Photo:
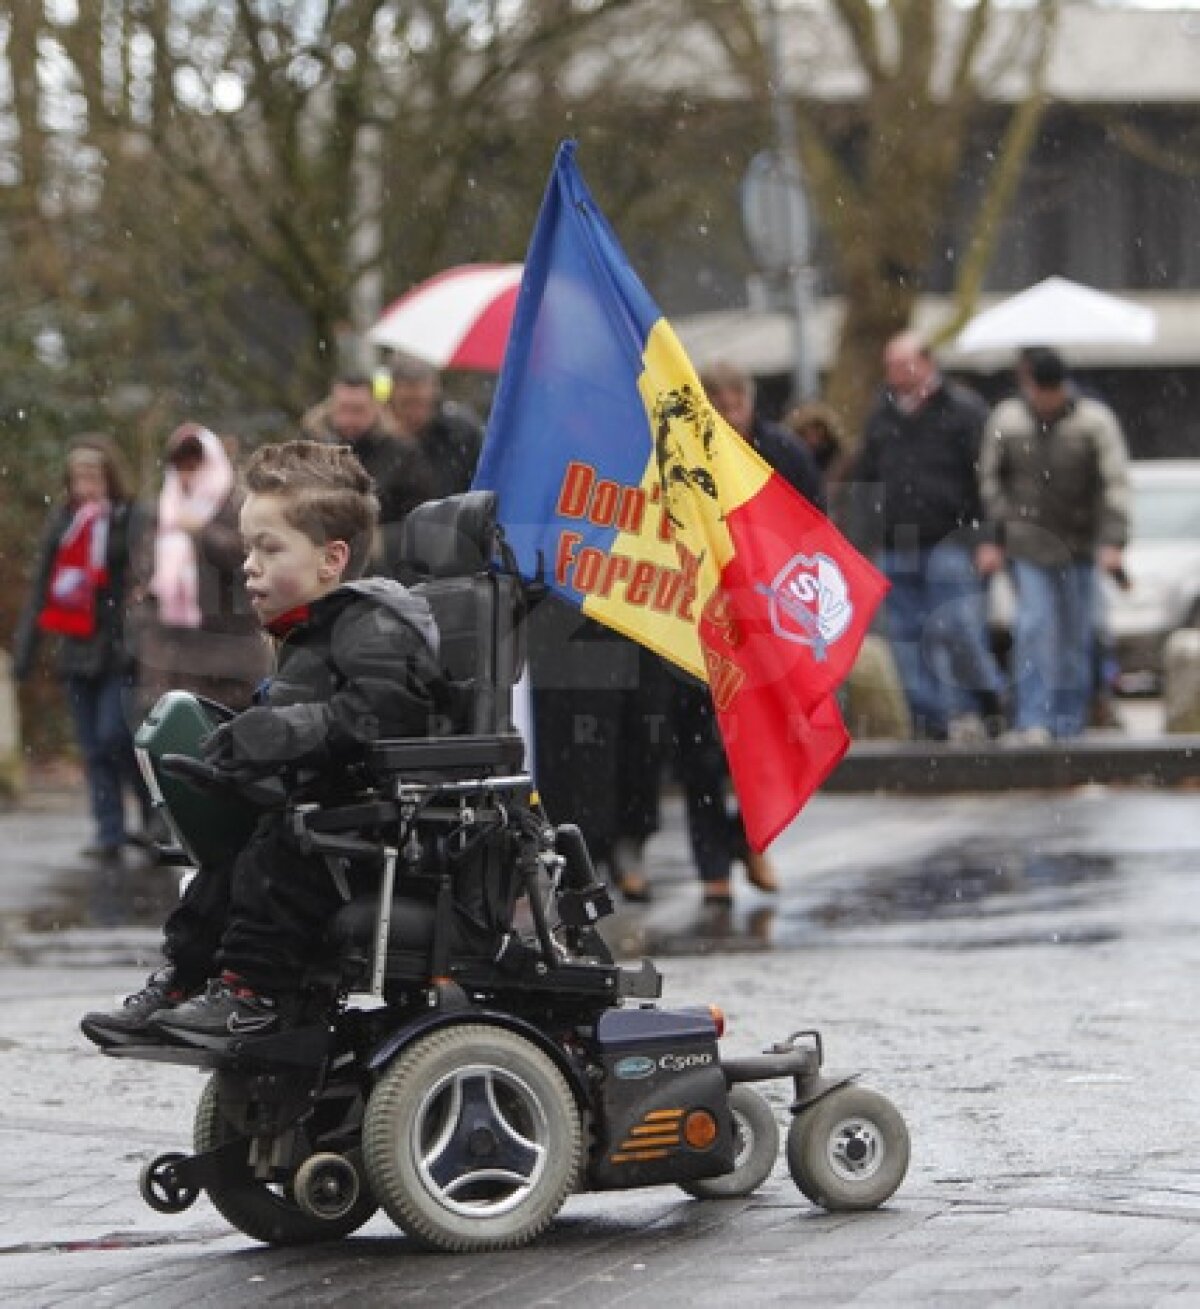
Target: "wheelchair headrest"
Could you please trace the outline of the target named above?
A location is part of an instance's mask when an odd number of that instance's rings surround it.
[[[408,514],[401,526],[400,557],[404,565],[416,575],[431,578],[465,576],[485,571],[492,560],[497,540],[497,499],[495,491],[472,491],[420,504]]]

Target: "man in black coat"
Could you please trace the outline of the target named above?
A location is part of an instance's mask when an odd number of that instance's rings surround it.
[[[884,610],[888,636],[919,736],[970,743],[985,737],[984,717],[998,717],[1003,675],[986,643],[983,587],[976,566],[977,551],[993,539],[979,499],[979,457],[987,407],[975,394],[943,378],[928,347],[912,332],[896,335],[884,349],[885,387],[868,419],[853,473],[852,533],[859,545],[874,551],[880,568],[891,584]]]
[[[392,364],[392,387],[389,403],[391,421],[400,438],[414,444],[420,453],[427,498],[437,499],[467,491],[472,483],[482,443],[482,427],[468,409],[443,397],[439,372],[432,366],[411,356],[399,355]]]
[[[380,540],[377,544],[375,565],[385,564],[387,573],[394,571],[401,526],[408,513],[419,504],[440,494],[424,449],[413,434],[400,430],[375,397],[372,378],[359,374],[344,374],[335,380],[328,399],[308,412],[302,424],[313,439],[349,446],[375,484],[375,493],[379,503]],[[466,490],[470,477],[455,489]]]

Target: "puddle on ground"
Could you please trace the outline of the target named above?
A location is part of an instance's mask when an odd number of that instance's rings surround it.
[[[962,843],[907,863],[842,874],[789,890],[777,907],[727,910],[718,915],[703,912],[667,932],[647,932],[638,943],[649,954],[735,953],[836,943],[843,934],[869,929],[940,925],[936,946],[945,949],[999,948],[1030,944],[1084,944],[1110,940],[1119,934],[1115,929],[1088,921],[1070,922],[1072,910],[1083,920],[1114,897],[1130,864],[1103,853],[1070,851],[1044,852],[983,841]],[[953,930],[956,921],[964,926],[961,935]],[[1009,917],[1021,923],[1006,927]]]
[[[848,880],[839,877],[837,887],[816,888],[803,913],[811,923],[825,927],[853,927],[960,918],[991,918],[1017,913],[1057,911],[1105,899],[1122,867],[1113,856],[1095,852],[1040,852],[982,843],[967,843],[907,864],[896,865]]]

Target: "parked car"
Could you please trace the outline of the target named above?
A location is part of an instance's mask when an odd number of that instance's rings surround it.
[[[1121,673],[1121,684],[1135,690],[1139,677],[1150,685],[1162,673],[1164,641],[1180,627],[1200,627],[1200,459],[1133,462],[1131,466],[1132,503],[1130,541],[1126,554],[1127,588],[1109,591],[1108,623]]]
[[[1162,670],[1163,647],[1168,636],[1180,627],[1200,626],[1200,460],[1134,461],[1130,467],[1131,495],[1130,543],[1125,553],[1126,587],[1104,580],[1098,619],[1103,643],[1114,652],[1119,669],[1118,689],[1134,691],[1155,689]],[[1010,577],[1006,573],[994,578],[989,589],[988,620],[993,646],[1005,658],[1010,647],[1015,598]]]

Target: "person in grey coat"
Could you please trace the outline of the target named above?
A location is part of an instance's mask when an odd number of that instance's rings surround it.
[[[1013,576],[1017,598],[1013,669],[1015,708],[1012,741],[1036,745],[1080,735],[1085,727],[1091,692],[1099,569],[1119,580],[1123,577],[1123,549],[1128,537],[1128,454],[1120,424],[1111,409],[1100,400],[1079,393],[1059,353],[1044,347],[1022,351],[1017,370],[1020,395],[999,403],[986,424],[980,462],[981,492],[988,518],[999,527],[999,541],[989,548],[982,568],[991,573],[1006,565]]]

